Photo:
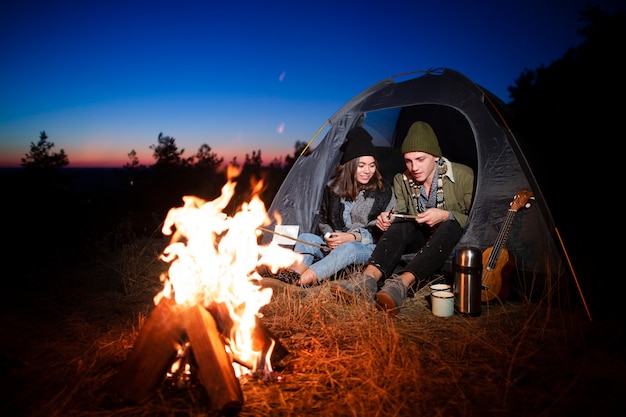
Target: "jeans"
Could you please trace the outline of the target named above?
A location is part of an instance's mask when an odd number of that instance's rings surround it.
[[[363,264],[368,261],[375,247],[375,243],[366,245],[355,241],[342,244],[330,251],[324,251],[317,247],[298,242],[295,243],[294,251],[303,255],[303,261],[315,274],[319,281],[329,278],[343,269],[353,264]],[[300,240],[317,245],[326,245],[324,239],[320,236],[310,233],[303,233],[297,237]]]
[[[458,242],[462,235],[463,229],[456,220],[448,220],[438,225],[433,229],[426,225],[420,225],[415,220],[396,219],[378,242],[368,262],[378,268],[383,274],[383,280],[392,275],[403,254],[416,251],[415,255],[407,265],[399,273],[410,272],[415,276],[416,282],[427,279],[441,268]]]

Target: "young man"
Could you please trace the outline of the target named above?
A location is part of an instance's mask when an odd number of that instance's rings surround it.
[[[393,212],[383,212],[377,218],[377,226],[384,231],[363,272],[344,281],[333,282],[330,287],[331,293],[342,298],[365,300],[369,302],[377,301],[378,305],[395,315],[404,303],[408,289],[416,282],[426,280],[441,268],[460,239],[467,221],[474,191],[474,173],[470,167],[449,161],[442,154],[437,137],[430,125],[421,120],[412,124],[401,146],[407,171],[395,175],[393,184],[397,203],[397,214],[411,217],[396,217]],[[417,249],[416,254],[405,268],[393,274],[395,268],[408,248]],[[381,278],[385,280],[384,286],[378,292],[378,282]]]

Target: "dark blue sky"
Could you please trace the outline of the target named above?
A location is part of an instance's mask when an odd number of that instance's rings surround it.
[[[135,148],[142,164],[154,163],[149,146],[156,143],[159,132],[174,137],[184,156],[192,156],[204,142],[226,160],[244,160],[245,154],[261,148],[264,162],[293,153],[295,141],[308,141],[332,114],[361,91],[380,80],[401,73],[439,67],[453,68],[508,102],[508,89],[526,68],[533,70],[562,56],[569,47],[580,44],[578,12],[587,5],[587,0],[568,0],[384,1],[232,1],[105,1],[5,0],[0,7],[0,45],[3,63],[0,69],[0,166],[17,166],[44,129],[56,150],[65,149],[72,166],[120,166],[128,161],[127,154]],[[623,5],[621,0],[594,1],[610,12]]]

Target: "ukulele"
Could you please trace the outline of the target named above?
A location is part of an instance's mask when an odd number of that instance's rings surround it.
[[[491,300],[497,296],[502,302],[509,296],[510,288],[509,275],[514,265],[514,259],[510,257],[505,245],[515,216],[518,210],[525,207],[530,207],[528,200],[532,197],[532,192],[525,190],[521,190],[514,198],[510,205],[504,222],[493,246],[488,248],[483,251],[482,258],[483,265],[482,278],[481,301],[486,302]]]

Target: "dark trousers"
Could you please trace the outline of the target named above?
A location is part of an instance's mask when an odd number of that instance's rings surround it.
[[[449,220],[439,224],[436,228],[432,229],[426,225],[420,225],[415,220],[397,219],[382,236],[379,240],[368,262],[380,269],[383,274],[383,280],[392,275],[403,254],[415,252],[415,255],[405,268],[398,272],[412,272],[418,282],[427,279],[442,267],[461,237],[463,230],[456,220]]]

